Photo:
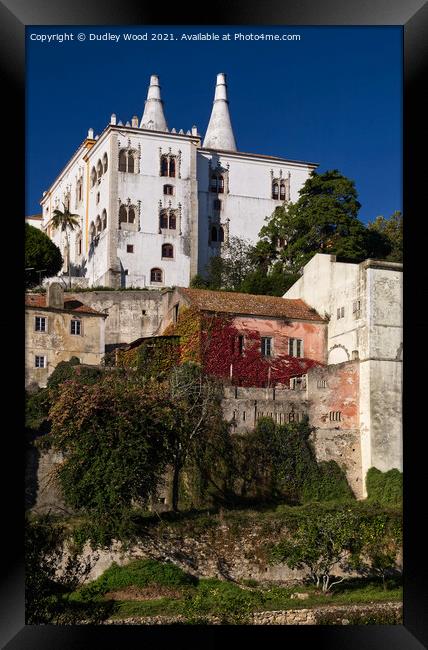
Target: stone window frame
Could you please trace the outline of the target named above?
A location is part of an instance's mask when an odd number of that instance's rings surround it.
[[[172,244],[168,242],[162,244],[161,251],[161,256],[162,260],[166,260],[167,261],[176,259],[175,258],[175,253],[173,244]],[[164,254],[164,250],[169,250],[171,249],[173,255],[169,256],[170,255],[166,256]],[[166,247],[170,248],[166,249]]]
[[[340,411],[330,411],[329,414],[329,419],[330,421],[341,422],[342,420],[342,412]]]
[[[139,151],[128,144],[128,146],[119,148],[118,159],[118,171],[122,173],[126,173],[139,174]],[[124,164],[123,163],[123,157],[125,157]]]
[[[150,271],[150,283],[153,284],[163,284],[164,280],[163,281],[164,275],[163,271],[161,268],[157,267],[153,267]],[[160,275],[161,279],[159,280],[154,279],[153,276],[158,272],[162,275]]]
[[[70,321],[70,335],[75,336],[83,336],[83,320],[80,318],[73,316]],[[73,329],[77,330],[79,331],[72,331]],[[73,325],[75,325],[74,329]]]
[[[48,318],[47,316],[35,315],[34,318],[34,331],[36,332],[43,333],[47,333],[48,331]],[[40,322],[43,321],[43,329],[39,329],[37,326],[38,322],[38,319]]]
[[[102,231],[106,230],[108,222],[106,209],[103,209],[101,216],[102,230]]]
[[[282,169],[279,170],[279,174],[275,175],[273,170],[271,168],[270,172],[271,176],[271,199],[277,201],[284,203],[284,202],[288,203],[290,200],[290,185],[291,173],[289,172],[284,177]]]
[[[126,247],[126,252],[130,254],[133,254],[134,252],[134,245],[132,244],[127,244]]]
[[[337,320],[344,318],[345,312],[345,310],[344,306],[342,306],[337,308]]]
[[[176,154],[172,152],[171,147],[167,153],[162,153],[162,149],[160,146],[159,151],[159,175],[163,178],[181,178],[181,150]],[[173,167],[173,174],[171,172]]]
[[[132,204],[130,198],[125,204],[119,201],[118,220],[118,230],[138,230],[139,216],[139,205]],[[120,218],[126,212],[126,220]],[[132,213],[134,218],[130,221],[130,217]],[[133,226],[130,228],[126,226]],[[125,224],[125,227],[122,226]]]
[[[39,369],[46,369],[47,367],[47,360],[46,355],[35,355],[34,362],[34,368]],[[37,360],[42,360],[42,364],[40,366],[40,361]]]
[[[108,157],[107,152],[105,152],[102,159],[103,173],[106,173],[108,169]]]
[[[159,214],[159,234],[166,230],[170,231],[172,235],[174,231],[177,231],[180,220],[180,213],[179,209],[174,209],[170,207],[168,208],[161,208]]]
[[[288,342],[288,355],[292,357],[299,358],[304,358],[304,340],[299,338],[289,337]]]
[[[91,170],[90,179],[91,189],[92,189],[96,186],[97,182],[97,172],[95,166],[93,166]]]
[[[100,215],[98,214],[95,220],[95,231],[96,235],[99,235],[102,231],[102,223]]]
[[[174,196],[175,194],[175,189],[174,185],[168,184],[164,184],[163,187],[163,194],[169,196]]]

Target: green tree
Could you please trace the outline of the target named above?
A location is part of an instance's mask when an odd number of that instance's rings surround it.
[[[313,171],[299,192],[299,200],[276,208],[274,212],[260,232],[260,240],[256,246],[255,255],[263,269],[270,266],[275,262],[280,262],[283,271],[291,274],[296,273],[317,253],[331,253],[350,262],[360,262],[371,254],[378,257],[386,251],[384,238],[370,237],[365,226],[357,217],[360,207],[354,182],[344,176],[336,169],[319,174]]]
[[[254,265],[251,255],[252,247],[249,241],[241,238],[232,236],[227,243],[222,243],[221,254],[211,258],[207,266],[207,279],[208,287],[214,290],[223,289],[231,291],[239,291],[242,283],[249,273],[254,270]]]
[[[169,457],[172,468],[172,506],[174,511],[178,511],[180,478],[182,472],[189,459],[198,460],[204,446],[204,439],[210,435],[210,431],[217,426],[222,419],[221,414],[221,401],[222,393],[219,383],[215,380],[203,374],[199,366],[191,362],[187,362],[173,369],[171,376],[169,389],[171,402],[173,406],[173,417],[168,434],[168,441]]]
[[[53,449],[64,453],[64,461],[58,469],[58,478],[65,500],[70,506],[91,517],[100,532],[100,539],[107,540],[114,535],[118,535],[130,525],[131,507],[135,502],[144,503],[155,493],[163,477],[167,461],[166,439],[171,425],[170,419],[172,410],[159,385],[152,389],[146,384],[142,386],[134,372],[106,372],[102,378],[93,384],[84,384],[74,380],[68,380],[60,386],[54,403],[49,414],[52,425],[51,431],[47,437]]]
[[[394,515],[390,513],[382,512],[371,517],[364,518],[360,524],[359,529],[359,535],[361,542],[361,549],[357,556],[358,560],[357,564],[360,571],[379,576],[382,580],[384,590],[388,589],[386,581],[388,576],[396,572],[397,561],[402,545],[402,523],[400,515]]]
[[[309,569],[310,579],[325,592],[330,591],[333,586],[343,581],[345,577],[334,580],[334,568],[338,565],[345,569],[350,555],[357,541],[358,514],[351,508],[344,508],[328,509],[318,506],[308,509],[304,517],[297,517],[294,522],[290,522],[290,537],[283,540],[271,549],[271,562],[285,562],[290,568]]]
[[[56,275],[62,267],[63,261],[60,250],[50,239],[45,233],[34,227],[25,223],[25,269],[34,269],[26,271],[26,287],[31,288],[38,284],[42,278],[49,277]],[[38,271],[44,271],[39,274]]]
[[[403,214],[399,211],[395,211],[389,219],[379,216],[372,222],[368,224],[368,228],[371,234],[376,234],[387,239],[390,247],[390,252],[386,257],[389,261],[398,262],[403,262]]]
[[[69,275],[69,288],[71,288],[71,276],[70,253],[70,240],[69,231],[73,231],[79,224],[80,215],[70,213],[69,207],[64,204],[63,205],[64,210],[55,209],[52,216],[51,222],[54,228],[59,228],[65,233],[67,245],[67,264]]]

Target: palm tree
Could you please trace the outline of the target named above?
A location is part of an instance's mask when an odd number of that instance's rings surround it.
[[[68,206],[63,203],[64,211],[57,209],[54,210],[51,222],[54,228],[61,228],[61,232],[65,232],[67,244],[67,260],[69,275],[69,288],[71,288],[71,276],[70,253],[70,249],[69,230],[73,231],[75,227],[79,226],[79,221],[80,215],[71,213]]]

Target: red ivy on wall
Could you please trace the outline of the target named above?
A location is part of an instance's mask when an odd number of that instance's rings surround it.
[[[232,384],[247,387],[257,387],[283,385],[288,387],[290,378],[305,374],[312,366],[323,365],[316,361],[306,358],[298,358],[287,355],[267,357],[261,355],[261,337],[259,332],[252,330],[238,330],[233,324],[232,317],[203,315],[201,319],[201,357],[204,369],[207,374],[230,380]],[[244,336],[244,345],[241,352],[239,341],[239,335]]]

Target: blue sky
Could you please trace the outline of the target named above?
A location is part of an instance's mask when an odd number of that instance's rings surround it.
[[[26,214],[40,213],[39,199],[86,136],[89,126],[100,134],[113,112],[125,123],[135,114],[142,117],[150,74],[159,74],[168,126],[187,131],[195,123],[201,135],[205,133],[211,110],[217,72],[227,73],[231,118],[239,150],[319,163],[319,171],[336,168],[355,181],[362,207],[359,216],[365,223],[381,214],[387,217],[402,206],[402,27],[251,27],[221,26],[153,27],[145,26],[27,27]],[[236,34],[300,34],[300,41],[234,40]],[[180,35],[200,33],[231,34],[230,41],[182,41]],[[120,41],[91,41],[89,34],[122,34]],[[59,42],[51,38],[50,42],[30,39],[65,34],[74,34],[74,40]],[[148,41],[124,41],[124,33],[148,34]],[[151,33],[174,34],[175,40],[151,40]],[[76,39],[83,32],[87,38],[82,42]]]

